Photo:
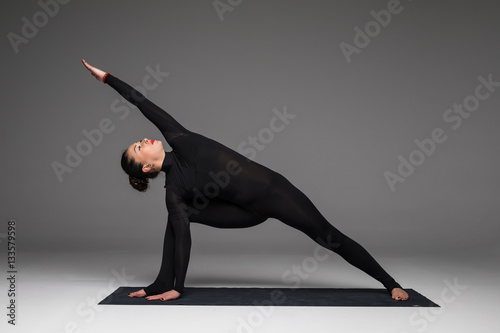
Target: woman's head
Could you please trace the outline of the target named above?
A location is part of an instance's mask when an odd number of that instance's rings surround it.
[[[143,192],[147,190],[149,181],[148,179],[156,177],[161,169],[162,163],[165,156],[165,152],[161,141],[144,139],[142,140],[131,144],[122,154],[121,163],[122,168],[129,176],[129,182],[134,189]]]

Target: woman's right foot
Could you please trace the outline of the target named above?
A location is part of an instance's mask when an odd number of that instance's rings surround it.
[[[146,291],[145,293],[144,289],[141,289],[141,290],[133,292],[128,294],[129,297],[143,297],[147,296]]]

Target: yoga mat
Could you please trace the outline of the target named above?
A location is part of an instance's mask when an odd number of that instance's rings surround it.
[[[182,305],[201,306],[205,305],[214,306],[311,306],[319,307],[324,306],[332,307],[337,306],[346,307],[350,306],[361,307],[439,307],[438,305],[412,289],[404,289],[409,295],[409,299],[405,301],[397,301],[392,299],[386,289],[364,289],[330,288],[249,288],[203,287],[186,287],[180,298],[175,300],[163,301],[158,300],[150,301],[144,298],[134,298],[126,296],[131,292],[139,290],[144,287],[120,287],[101,301],[99,305]]]

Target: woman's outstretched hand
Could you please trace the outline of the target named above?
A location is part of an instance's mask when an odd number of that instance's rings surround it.
[[[102,82],[103,82],[106,72],[103,71],[90,65],[83,59],[82,58],[82,62],[84,65],[91,73],[96,79]]]

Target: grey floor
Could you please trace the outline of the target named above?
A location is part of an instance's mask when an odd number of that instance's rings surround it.
[[[18,254],[18,272],[17,324],[14,328],[2,320],[2,332],[47,332],[141,332],[145,329],[160,329],[164,331],[187,332],[301,332],[307,331],[420,333],[425,332],[471,332],[481,328],[481,332],[497,332],[500,289],[498,285],[499,279],[498,256],[496,252],[475,254],[433,257],[402,256],[398,257],[376,256],[380,263],[397,278],[403,286],[414,289],[443,307],[438,308],[298,307],[255,307],[124,306],[96,305],[120,285],[145,286],[156,276],[160,258],[158,254],[118,252],[92,253],[22,253]],[[192,256],[186,286],[291,286],[290,281],[282,279],[283,273],[295,266],[301,266],[307,256],[283,256],[279,255],[237,256],[220,254]],[[308,276],[300,280],[300,287],[380,287],[378,283],[332,255],[326,260],[310,266]],[[6,305],[7,300],[4,276],[2,282],[1,304]]]

